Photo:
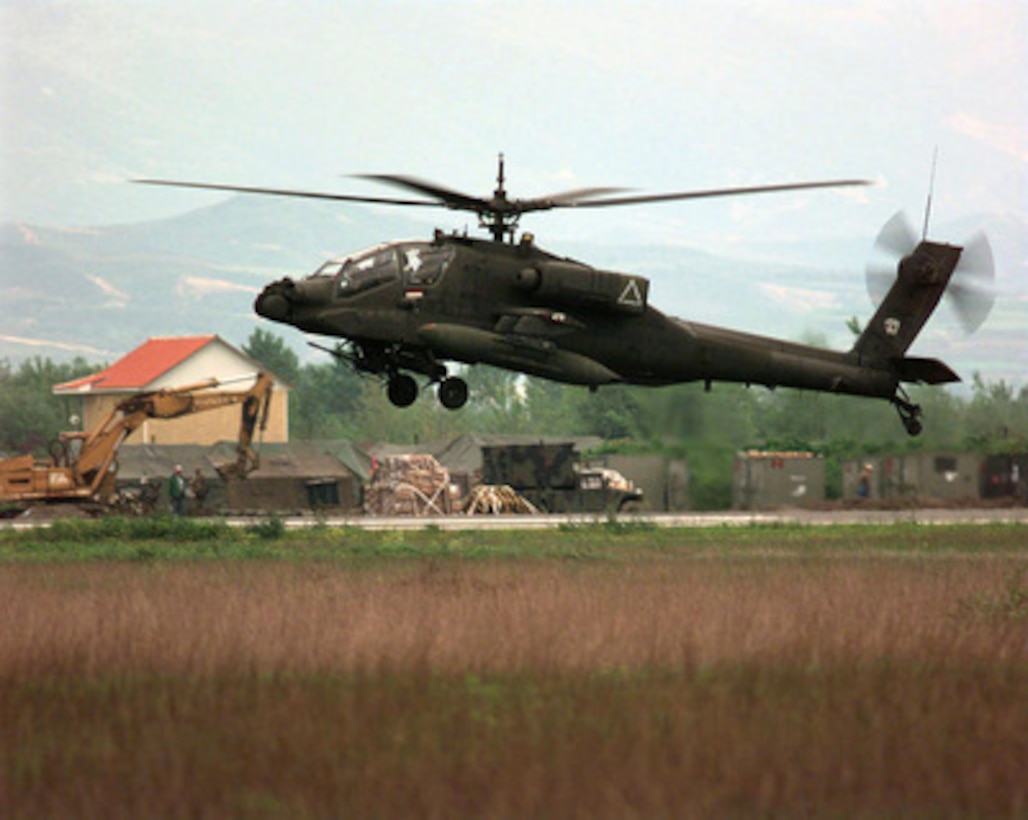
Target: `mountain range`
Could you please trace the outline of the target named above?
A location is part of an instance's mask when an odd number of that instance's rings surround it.
[[[0,357],[15,363],[37,354],[62,361],[78,355],[99,363],[116,359],[150,337],[213,333],[238,346],[259,326],[281,335],[307,361],[322,355],[305,346],[303,335],[289,327],[272,325],[253,314],[253,298],[265,283],[285,275],[304,276],[329,258],[391,239],[430,236],[433,223],[412,219],[394,210],[296,200],[238,196],[170,219],[84,229],[65,229],[13,223],[0,224]],[[814,340],[835,348],[847,348],[853,339],[845,323],[853,316],[864,322],[873,312],[865,290],[862,259],[870,248],[867,237],[836,237],[805,245],[769,242],[732,258],[677,244],[641,244],[602,237],[561,242],[538,240],[545,249],[607,269],[641,274],[651,279],[650,302],[671,315],[789,339]],[[915,353],[942,357],[967,378],[976,370],[988,379],[1022,383],[1028,368],[1027,293],[1009,287],[986,324],[974,337],[965,338],[944,309],[918,341]],[[1007,283],[1028,281],[1024,250],[1025,226],[1017,220],[989,220],[990,239]],[[958,224],[937,232],[958,241],[971,231]]]

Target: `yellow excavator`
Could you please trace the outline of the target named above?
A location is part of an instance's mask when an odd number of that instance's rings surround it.
[[[260,372],[249,390],[241,391],[214,390],[226,383],[213,379],[188,386],[136,394],[119,402],[103,421],[91,431],[61,433],[52,450],[49,461],[37,461],[31,454],[0,460],[0,503],[13,504],[83,501],[111,504],[115,499],[116,458],[119,447],[130,434],[149,419],[170,419],[233,405],[241,405],[241,419],[235,461],[217,468],[224,478],[244,478],[259,466],[259,457],[252,444],[258,422],[262,431],[266,428],[273,382],[270,375]]]

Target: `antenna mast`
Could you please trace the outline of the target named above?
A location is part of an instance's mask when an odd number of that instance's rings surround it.
[[[931,171],[930,182],[927,199],[925,213],[922,236],[922,241],[927,239],[929,221],[931,212],[938,154],[938,146],[936,146],[933,153],[933,158]]]

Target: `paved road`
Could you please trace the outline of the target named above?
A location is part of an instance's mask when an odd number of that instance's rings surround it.
[[[758,512],[729,511],[722,512],[661,514],[641,514],[618,517],[620,523],[638,522],[665,527],[707,527],[769,525],[795,525],[818,526],[903,523],[915,523],[924,525],[1009,523],[1028,524],[1028,508],[1005,509],[944,509],[811,511],[801,510]],[[286,527],[301,528],[321,523],[330,526],[355,526],[370,530],[391,529],[417,529],[430,526],[445,530],[526,529],[556,528],[562,525],[606,523],[605,515],[548,515],[526,516],[512,515],[508,516],[460,516],[415,518],[405,517],[375,517],[330,518],[320,521],[304,518],[285,518]],[[232,523],[246,523],[246,519],[233,519]]]
[[[787,510],[754,512],[736,511],[693,513],[640,514],[621,516],[617,520],[623,523],[636,522],[665,527],[711,527],[767,525],[829,526],[913,523],[923,525],[1012,523],[1028,525],[1028,508],[1019,508],[869,510],[865,509],[821,510]],[[288,529],[299,529],[321,525],[332,527],[348,526],[371,530],[406,530],[434,527],[444,530],[537,529],[557,528],[562,525],[604,524],[608,519],[601,515],[478,516],[378,517],[363,516],[316,518],[309,516],[284,517],[283,522]],[[0,529],[23,529],[49,525],[52,519],[34,518],[30,515],[0,523]],[[259,519],[254,517],[228,517],[227,522],[233,526],[249,526]]]

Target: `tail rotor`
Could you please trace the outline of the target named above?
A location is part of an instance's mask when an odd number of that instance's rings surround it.
[[[961,258],[948,291],[952,296],[950,302],[965,332],[969,334],[974,332],[982,325],[989,314],[995,301],[995,292],[994,283],[995,275],[993,254],[987,238],[984,233],[978,232],[965,243]]]
[[[947,299],[965,333],[972,334],[984,323],[995,301],[994,277],[994,261],[990,245],[984,233],[979,232],[965,242],[959,261],[946,291]],[[870,298],[876,307],[880,305],[896,280],[900,261],[914,252],[921,240],[907,215],[901,210],[885,224],[876,238],[866,272],[866,282]]]
[[[881,303],[897,278],[897,270],[900,260],[912,253],[918,244],[918,237],[908,216],[904,211],[899,211],[882,227],[875,241],[866,271],[866,282],[870,298],[876,309]]]

